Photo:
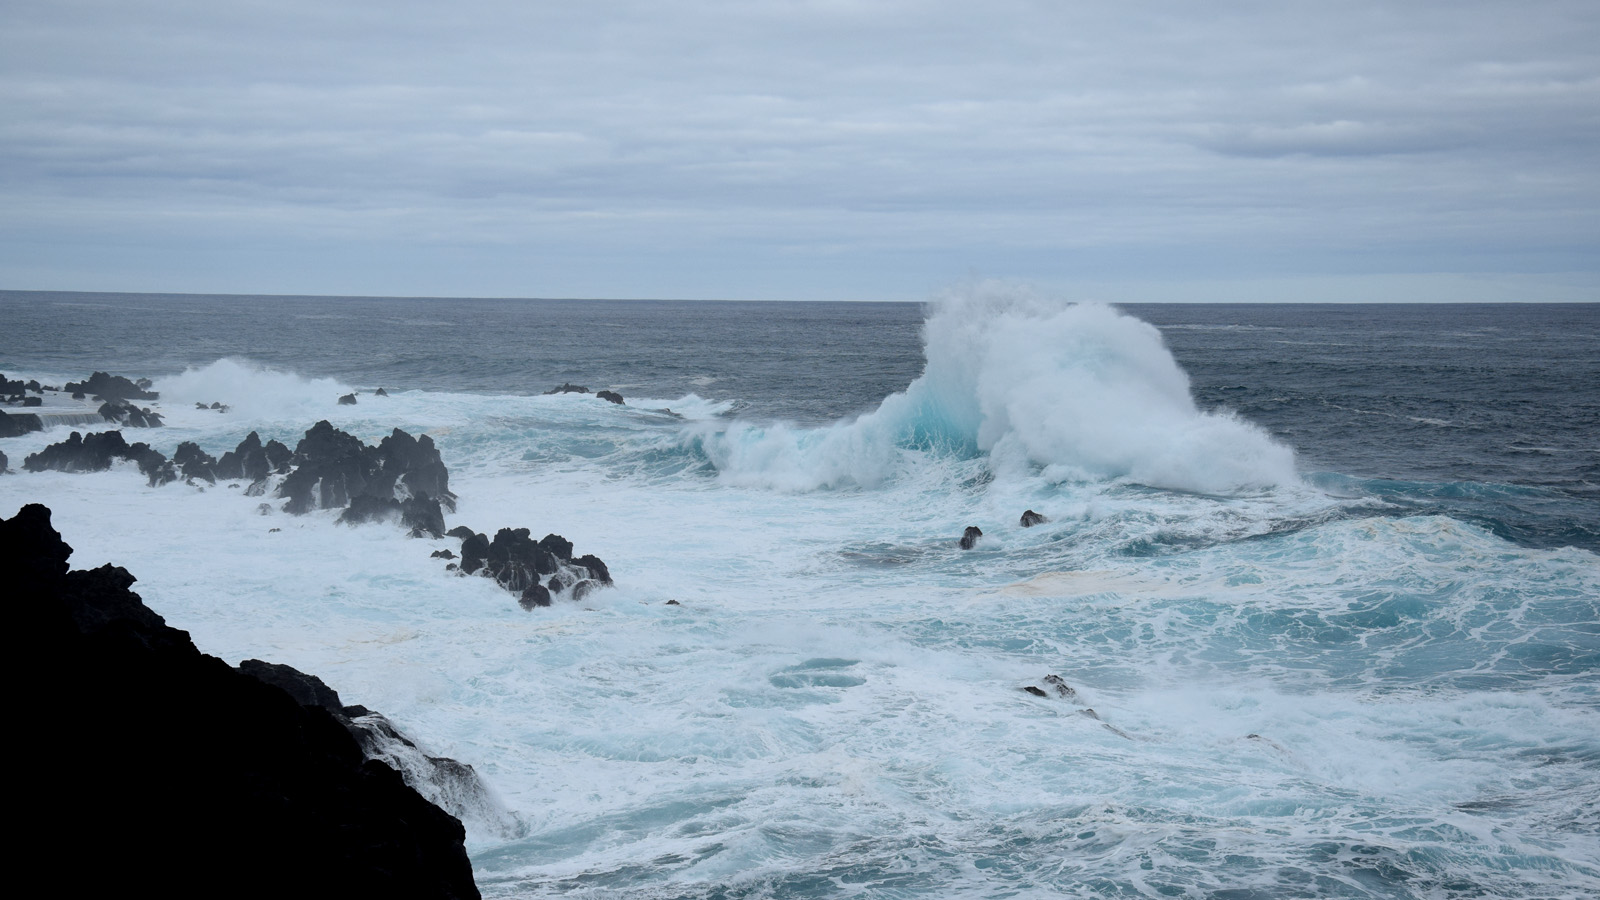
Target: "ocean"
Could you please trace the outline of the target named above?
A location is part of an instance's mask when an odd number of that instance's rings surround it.
[[[977,284],[924,304],[501,300],[0,293],[0,373],[57,385],[100,371],[153,379],[167,427],[126,433],[169,455],[185,439],[218,456],[254,430],[291,446],[320,419],[372,443],[397,427],[435,439],[460,500],[447,525],[560,534],[607,563],[616,586],[529,612],[489,579],[457,576],[428,554],[460,542],[409,538],[394,525],[340,526],[335,509],[294,517],[229,485],[148,487],[131,463],[98,474],[20,473],[22,459],[83,424],[1,440],[0,516],[33,501],[48,504],[79,568],[124,565],[145,602],[214,656],[283,662],[324,678],[345,699],[383,712],[427,751],[472,764],[499,803],[465,822],[477,881],[486,897],[1212,897],[1578,898],[1600,892],[1600,305],[1073,305],[1000,284]],[[627,404],[545,391],[567,382],[622,393]],[[983,531],[971,550],[957,546],[968,525]]]

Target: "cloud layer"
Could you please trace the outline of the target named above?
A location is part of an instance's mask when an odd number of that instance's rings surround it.
[[[573,3],[52,2],[0,8],[0,287],[432,294],[913,299],[966,274],[1016,277],[1107,299],[1447,299],[1600,299],[1600,8],[1592,3],[1108,3],[795,0]]]

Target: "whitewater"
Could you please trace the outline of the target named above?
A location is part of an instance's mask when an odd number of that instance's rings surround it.
[[[1443,434],[1405,473],[1330,469],[1328,443],[1298,444],[1227,403],[1227,378],[1201,402],[1164,329],[1112,306],[1058,302],[1009,285],[982,285],[870,325],[913,342],[856,335],[781,305],[723,320],[714,303],[697,307],[695,352],[617,306],[575,311],[538,341],[468,322],[485,355],[456,356],[450,301],[393,301],[383,328],[336,300],[279,305],[332,349],[297,357],[288,337],[215,298],[202,325],[185,327],[200,299],[108,301],[21,313],[35,298],[4,298],[19,325],[0,352],[5,376],[60,384],[99,369],[154,379],[166,428],[124,432],[167,453],[185,439],[218,456],[253,430],[291,446],[319,419],[373,443],[396,427],[435,439],[459,501],[447,525],[557,533],[607,562],[616,586],[529,612],[489,579],[456,576],[429,553],[460,542],[411,538],[390,525],[339,526],[335,509],[292,517],[229,485],[148,487],[130,463],[99,474],[19,473],[23,457],[67,436],[67,426],[0,441],[14,472],[0,477],[0,515],[45,502],[80,567],[125,565],[147,605],[223,660],[266,659],[319,675],[348,702],[382,711],[429,752],[472,764],[497,801],[465,821],[476,878],[486,897],[1590,897],[1600,890],[1600,558],[1586,541],[1588,496],[1545,485],[1428,476],[1452,439],[1439,412],[1373,404],[1320,425],[1370,445],[1374,468],[1415,434]],[[74,318],[136,320],[155,334],[191,327],[226,338],[131,353],[60,345]],[[1568,450],[1552,425],[1539,445],[1592,489],[1595,433],[1581,423]],[[1261,374],[1237,395],[1254,411],[1322,386],[1287,386]],[[1280,360],[1298,331],[1215,332]],[[623,393],[627,404],[543,391],[569,378]],[[746,341],[764,369],[716,364],[715,345],[735,359]],[[1407,375],[1366,371],[1396,397]],[[508,366],[560,352],[562,367]],[[1595,366],[1579,353],[1567,361],[1580,382]],[[971,551],[956,546],[969,525],[984,531]],[[1049,521],[1023,528],[1028,508]]]

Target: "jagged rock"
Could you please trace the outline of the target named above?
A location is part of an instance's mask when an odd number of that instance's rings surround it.
[[[1042,689],[1036,686],[1030,685],[1022,687],[1024,691],[1032,695],[1043,698],[1048,697],[1048,694]]]
[[[964,550],[971,550],[976,544],[978,539],[982,537],[983,533],[977,526],[967,526],[959,543],[960,548]]]
[[[98,413],[107,421],[126,427],[159,427],[163,426],[162,417],[147,408],[141,409],[120,400],[107,400],[98,409]]]
[[[466,526],[458,526],[447,531],[446,536],[461,540],[465,540],[473,536],[475,532]]]
[[[539,583],[540,576],[556,573],[557,561],[555,557],[532,540],[526,528],[513,529],[501,528],[489,545],[485,572],[507,590],[520,594],[530,585]]]
[[[591,578],[596,579],[600,584],[609,586],[614,583],[606,565],[597,557],[591,554],[587,554],[571,561],[572,563],[585,569]]]
[[[552,555],[557,559],[563,561],[570,561],[573,550],[573,544],[558,534],[548,534],[537,543],[539,547]]]
[[[202,450],[193,442],[182,442],[175,450],[172,461],[178,468],[183,478],[191,484],[197,480],[203,480],[210,484],[216,484],[216,460]]]
[[[374,396],[381,397],[388,397],[388,394],[384,388],[380,387],[374,392]]]
[[[90,433],[85,437],[74,430],[67,440],[53,444],[25,458],[23,468],[31,473],[50,470],[66,472],[90,472],[108,470],[114,460],[131,458],[132,448],[127,444],[120,431]]]
[[[591,393],[586,387],[576,385],[569,383],[564,383],[559,386],[546,391],[544,395],[550,395],[562,393]]]
[[[550,591],[537,582],[533,582],[524,589],[519,597],[519,605],[525,610],[531,610],[537,607],[547,607],[551,605],[552,600]]]
[[[337,401],[339,405],[357,405],[357,400],[354,393],[350,393],[339,397]]]
[[[43,423],[39,416],[31,413],[9,414],[0,409],[0,438],[12,437],[43,430]]]
[[[1041,524],[1047,523],[1050,519],[1030,509],[1024,512],[1020,519],[1021,526],[1026,528]]]
[[[0,474],[5,474],[8,470],[8,459],[4,453],[0,451]]]
[[[7,396],[22,395],[27,389],[27,385],[19,379],[15,380],[9,379],[0,373],[0,395]]]
[[[619,394],[609,390],[601,390],[596,393],[597,398],[608,401],[612,403],[621,405],[624,404],[624,398]]]
[[[380,442],[377,449],[380,466],[379,475],[372,489],[380,494],[387,492],[401,499],[406,495],[433,497],[445,510],[454,511],[456,495],[449,490],[448,472],[431,437],[427,435],[416,438],[396,427],[391,434]]]
[[[233,450],[225,452],[215,465],[216,477],[227,479],[248,479],[253,482],[261,481],[274,471],[273,467],[257,432],[253,431]]]
[[[87,394],[108,401],[149,400],[159,400],[159,393],[146,390],[151,384],[147,379],[141,379],[136,383],[124,377],[96,371],[89,379],[80,383],[67,383],[63,389],[73,393],[76,400],[79,394]]]
[[[581,601],[588,595],[601,587],[601,583],[592,579],[584,579],[575,583],[571,588],[573,601]]]
[[[490,542],[485,534],[474,534],[463,540],[461,551],[461,571],[467,574],[474,574],[487,564],[490,546]]]
[[[453,560],[458,557],[454,552],[448,549],[441,549],[431,553],[429,558],[436,558],[448,560]]]
[[[401,500],[401,524],[408,529],[409,535],[413,537],[430,537],[436,539],[442,537],[445,525],[443,512],[440,502],[424,494]]]
[[[390,498],[385,498],[369,495],[357,495],[351,499],[349,504],[340,515],[337,521],[342,524],[354,525],[380,521],[388,521],[397,518],[400,512],[400,502]]]
[[[364,493],[368,480],[375,476],[379,468],[375,450],[366,446],[356,437],[336,429],[324,419],[308,430],[294,452],[293,469],[278,489],[278,495],[287,499],[285,510],[295,514],[302,514],[316,508],[339,508],[348,506],[352,497]]]
[[[29,408],[42,407],[43,402],[41,397],[25,397],[21,399],[23,408]]]
[[[30,379],[25,386],[27,390],[36,393],[41,393],[45,389],[37,379]]]
[[[477,898],[460,822],[419,795],[389,764],[365,758],[361,742],[325,707],[300,705],[289,694],[199,652],[184,632],[171,628],[130,590],[135,578],[120,567],[68,572],[70,549],[50,526],[48,509],[31,503],[10,520],[0,520],[0,572],[6,573],[9,635],[27,650],[27,690],[14,692],[8,712],[15,732],[27,736],[27,777],[11,785],[10,802],[28,811],[29,825],[10,840],[12,853],[40,871],[70,873],[71,893],[92,896],[202,897],[225,893],[250,897],[341,896]],[[109,838],[90,853],[60,837],[82,828],[86,809]]]

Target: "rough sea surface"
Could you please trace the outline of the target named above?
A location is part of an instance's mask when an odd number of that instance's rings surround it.
[[[218,456],[253,430],[291,445],[320,418],[373,443],[396,426],[436,439],[460,504],[446,524],[559,533],[609,564],[617,586],[529,613],[488,579],[456,577],[428,553],[457,543],[408,538],[392,525],[341,526],[332,510],[294,518],[226,486],[149,488],[131,465],[96,474],[18,473],[22,460],[72,428],[0,440],[14,473],[0,476],[0,516],[36,500],[50,506],[80,569],[111,561],[134,572],[143,599],[211,655],[279,661],[322,676],[346,701],[381,710],[428,749],[474,765],[504,806],[466,822],[478,881],[487,897],[1217,897],[1579,898],[1600,890],[1600,306],[1075,306],[983,284],[928,305],[373,299],[0,293],[0,373],[58,384],[100,371],[155,379],[169,427],[130,435],[168,454],[185,439]],[[621,392],[628,405],[542,392],[565,381]],[[985,532],[972,551],[956,547],[966,525]],[[1026,508],[1050,521],[1021,528]]]

